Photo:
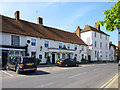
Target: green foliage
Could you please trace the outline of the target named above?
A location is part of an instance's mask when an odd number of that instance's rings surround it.
[[[112,7],[110,7],[112,8],[108,10],[103,12],[103,13],[105,16],[104,20],[103,21],[99,21],[99,24],[103,26],[105,26],[107,31],[114,31],[115,29],[120,30],[120,0],[118,0],[114,6]]]
[[[82,57],[81,62],[87,62],[88,60],[84,58],[83,59]]]
[[[39,64],[40,61],[41,63],[41,59],[36,58],[34,59],[37,64]]]
[[[76,57],[74,57],[75,62],[76,61]]]
[[[50,56],[47,56],[47,62],[50,62]]]

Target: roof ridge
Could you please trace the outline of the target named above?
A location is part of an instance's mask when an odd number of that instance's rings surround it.
[[[64,29],[55,28],[51,26],[42,25],[40,26],[51,28],[64,32],[74,34],[74,33],[68,31],[62,30]],[[28,22],[29,23],[34,24],[39,26],[39,24],[25,20],[19,19],[18,21]],[[0,14],[0,15],[5,17],[8,18],[15,20],[15,18],[10,17]]]

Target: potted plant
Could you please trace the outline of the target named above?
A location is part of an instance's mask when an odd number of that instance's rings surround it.
[[[74,57],[75,62],[76,61],[76,57]]]
[[[84,58],[82,58],[81,61],[83,63],[87,63],[88,60]]]
[[[41,59],[35,58],[35,62],[39,65],[39,64],[41,61]]]

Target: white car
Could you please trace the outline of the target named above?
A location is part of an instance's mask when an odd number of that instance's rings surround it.
[[[119,59],[118,65],[120,66],[120,61]]]

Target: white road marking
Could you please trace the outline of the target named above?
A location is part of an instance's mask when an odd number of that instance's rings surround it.
[[[13,76],[13,75],[7,72],[3,71],[1,71],[11,76]]]
[[[43,85],[41,85],[34,88],[41,88],[52,85],[54,83],[51,82]]]
[[[68,78],[73,78],[81,75],[83,74],[76,74],[78,75],[71,76]]]

